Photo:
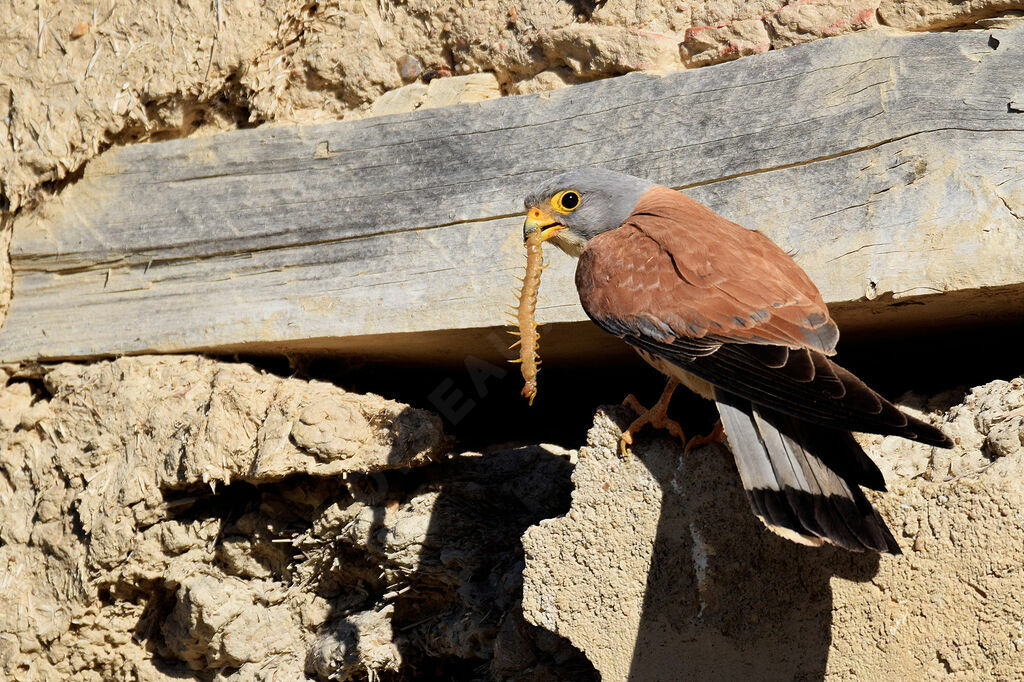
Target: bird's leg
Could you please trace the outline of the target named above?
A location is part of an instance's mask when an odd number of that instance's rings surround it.
[[[696,436],[685,443],[684,453],[688,453],[692,450],[699,447],[713,443],[721,443],[724,432],[722,421],[719,419],[710,433],[704,436]]]
[[[644,408],[632,394],[628,395],[622,403],[639,415],[620,437],[620,445],[623,455],[627,454],[627,445],[632,445],[634,437],[645,425],[649,424],[658,429],[664,429],[674,436],[686,443],[686,437],[679,423],[667,417],[667,408],[675,389],[680,382],[676,379],[670,377],[658,401],[649,409]]]

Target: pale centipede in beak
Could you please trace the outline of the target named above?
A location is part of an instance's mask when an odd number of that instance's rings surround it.
[[[519,332],[510,332],[520,336],[519,340],[509,348],[519,345],[519,359],[511,362],[520,362],[524,385],[521,394],[528,399],[531,406],[537,391],[537,376],[540,364],[539,353],[539,340],[540,336],[535,318],[535,312],[541,272],[545,267],[542,263],[542,250],[541,229],[535,229],[527,235],[525,243],[527,256],[525,273],[522,279],[522,287],[518,297],[518,305],[516,309],[516,321]]]

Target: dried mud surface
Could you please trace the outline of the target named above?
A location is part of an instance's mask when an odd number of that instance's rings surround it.
[[[619,427],[631,416],[616,410],[599,412],[587,444],[579,452],[541,445],[455,455],[436,415],[375,396],[350,394],[328,383],[268,375],[249,366],[189,356],[160,356],[78,365],[8,368],[0,401],[0,678],[21,680],[320,679],[608,679],[733,678],[742,674],[763,679],[936,676],[1013,676],[1024,661],[1023,608],[1024,566],[1024,380],[993,382],[969,391],[907,401],[959,440],[949,453],[890,438],[864,439],[885,470],[891,490],[875,498],[906,552],[902,557],[879,557],[795,546],[767,532],[750,514],[728,452],[716,445],[680,457],[676,443],[646,432],[629,460],[616,453]]]
[[[565,451],[537,446],[490,453],[452,455],[436,415],[371,395],[353,395],[328,384],[266,375],[247,366],[193,357],[139,357],[85,365],[63,365],[10,379],[0,398],[0,678],[26,680],[300,679],[344,679],[394,673],[429,675],[435,668],[461,677],[493,674],[504,679],[579,679],[593,668],[559,637],[525,623],[520,612],[522,557],[519,536],[532,523],[564,511],[568,504],[570,459]]]
[[[915,0],[909,2],[882,0],[718,0],[570,2],[487,0],[469,5],[455,0],[337,0],[322,2],[291,0],[212,2],[205,0],[155,0],[149,3],[108,0],[56,3],[15,0],[0,5],[0,207],[11,211],[36,199],[40,187],[50,192],[96,154],[113,144],[199,135],[271,122],[301,123],[392,113],[392,108],[371,105],[384,94],[411,84],[419,87],[447,78],[487,73],[495,85],[485,96],[544,90],[640,70],[662,70],[700,66],[852,31],[888,26],[914,31],[966,26],[990,16],[1024,9],[1022,0]],[[480,93],[471,91],[462,102],[480,99]]]
[[[678,444],[659,436],[640,443],[635,458],[623,459],[617,452],[619,432],[632,416],[618,407],[599,413],[573,473],[573,502],[566,516],[541,522],[525,533],[524,611],[527,620],[564,636],[586,654],[605,679],[939,679],[1015,679],[1024,664],[1024,562],[1024,379],[992,382],[963,394],[949,393],[924,401],[908,396],[904,402],[917,406],[957,442],[954,450],[942,450],[892,437],[862,437],[868,453],[884,468],[890,491],[871,495],[903,548],[904,556],[859,555],[833,548],[813,549],[797,546],[768,532],[750,513],[730,454],[723,446],[706,447],[679,458]]]

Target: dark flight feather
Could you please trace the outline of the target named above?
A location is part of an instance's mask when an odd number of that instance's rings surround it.
[[[771,529],[791,532],[811,545],[826,541],[853,551],[871,550],[896,554],[901,553],[899,546],[884,522],[860,489],[861,484],[884,491],[882,474],[847,433],[831,432],[759,406],[723,390],[716,389],[716,399],[742,481],[753,511]]]

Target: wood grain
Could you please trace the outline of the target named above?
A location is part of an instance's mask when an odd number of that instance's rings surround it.
[[[1024,28],[999,30],[899,36],[873,32],[826,40],[712,67],[662,76],[635,74],[546,93],[342,123],[303,127],[268,126],[214,136],[111,149],[88,166],[84,176],[34,213],[17,216],[11,250],[15,294],[0,334],[0,360],[72,358],[151,351],[220,350],[333,350],[375,356],[392,354],[427,359],[451,350],[429,343],[463,329],[467,339],[483,339],[482,330],[502,326],[524,258],[521,241],[522,198],[530,186],[553,171],[598,164],[680,188],[735,221],[761,230],[794,253],[831,303],[855,324],[898,323],[910,301],[919,320],[972,315],[971,300],[988,316],[1024,311],[1024,116],[1010,104],[1021,99]],[[585,319],[571,282],[573,262],[548,248],[551,262],[540,296],[540,320],[577,323]],[[991,286],[1007,293],[995,302],[985,295]],[[485,348],[475,340],[460,351]]]

